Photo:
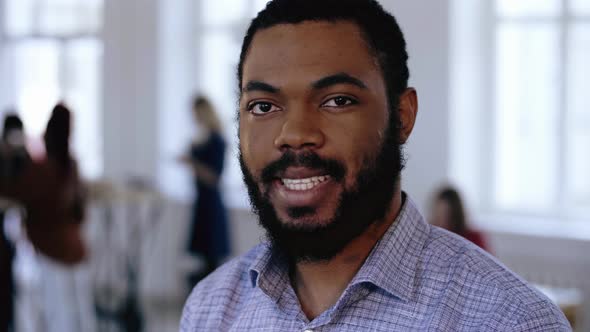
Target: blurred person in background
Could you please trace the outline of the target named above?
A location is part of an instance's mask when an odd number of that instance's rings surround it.
[[[434,225],[440,227],[463,237],[485,250],[489,252],[489,248],[483,234],[469,227],[467,220],[466,211],[463,202],[459,193],[454,187],[446,186],[438,190],[435,195],[432,204],[432,212],[430,221]]]
[[[193,207],[191,225],[189,236],[189,252],[203,258],[205,264],[204,268],[189,276],[189,284],[191,288],[200,280],[218,267],[222,261],[229,253],[229,244],[227,224],[227,213],[220,192],[220,178],[223,170],[226,144],[222,134],[222,128],[221,123],[212,105],[205,97],[198,96],[193,100],[192,107],[193,117],[199,130],[200,138],[193,141],[188,152],[181,160],[191,168],[195,177],[196,197]]]
[[[12,113],[7,115],[4,120],[4,124],[2,134],[2,139],[0,142],[0,177],[5,180],[9,180],[18,177],[25,167],[30,163],[31,159],[25,145],[25,135],[23,123],[17,114]]]
[[[0,195],[16,200],[24,206],[26,213],[26,229],[29,240],[38,251],[37,258],[42,276],[41,281],[41,291],[43,303],[43,321],[48,332],[57,331],[65,332],[88,331],[89,327],[81,325],[81,315],[92,314],[91,302],[85,300],[91,298],[83,296],[91,290],[81,283],[80,270],[73,267],[85,261],[87,254],[81,231],[82,221],[84,220],[85,196],[82,183],[80,179],[76,162],[70,154],[71,113],[65,105],[59,104],[54,107],[48,123],[44,137],[46,156],[38,161],[33,161],[18,179],[3,184],[0,188]]]
[[[2,138],[0,142],[0,182],[6,182],[15,180],[30,163],[31,159],[25,145],[25,136],[23,124],[20,118],[14,113],[9,113],[4,119]],[[9,207],[8,202],[0,202],[0,309],[0,332],[11,331],[14,319],[14,297],[13,264],[15,249],[13,245],[8,240],[4,232],[4,223],[5,209]]]

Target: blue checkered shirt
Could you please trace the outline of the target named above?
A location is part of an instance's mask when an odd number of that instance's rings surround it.
[[[337,302],[329,309],[310,322],[303,313],[289,279],[288,265],[275,254],[268,244],[260,244],[245,255],[228,262],[197,285],[187,301],[182,315],[180,332],[205,331],[445,331],[571,331],[569,324],[557,306],[492,257],[464,239],[426,223],[412,201],[407,197],[398,218],[375,247]]]

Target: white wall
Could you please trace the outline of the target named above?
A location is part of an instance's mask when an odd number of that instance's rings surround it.
[[[179,164],[177,159],[186,149],[192,133],[190,110],[190,100],[198,85],[197,62],[199,34],[195,30],[195,19],[198,15],[198,2],[191,0],[134,0],[130,1],[106,1],[104,37],[105,41],[104,62],[104,136],[105,178],[124,181],[130,177],[140,177],[149,181],[171,197],[179,199],[190,197],[192,189],[192,180],[186,169]]]
[[[130,0],[126,1],[105,1],[104,46],[104,98],[103,105],[104,149],[105,177],[120,180],[132,176],[140,176],[154,181],[156,172],[156,160],[159,137],[157,124],[158,114],[159,87],[158,56],[158,0]]]
[[[481,132],[481,128],[491,128],[485,124],[493,115],[489,100],[493,97],[490,92],[489,81],[484,78],[488,75],[493,75],[490,65],[493,51],[489,47],[492,43],[492,31],[483,24],[490,17],[489,13],[492,3],[483,1],[459,0],[450,0],[450,61],[449,102],[450,108],[449,113],[450,125],[449,174],[455,184],[461,188],[469,206],[474,210],[485,210],[486,192],[483,188],[487,188],[492,184],[486,183],[482,172],[487,165],[492,165],[490,152],[484,151],[481,147],[486,145],[484,139],[493,136]],[[482,106],[489,107],[482,110]]]
[[[157,153],[157,176],[158,187],[167,195],[176,199],[184,199],[191,196],[193,188],[192,176],[185,167],[178,163],[177,158],[186,151],[194,130],[192,124],[193,120],[190,113],[190,101],[197,89],[199,78],[197,70],[198,64],[198,55],[199,35],[196,31],[195,19],[198,15],[198,1],[190,0],[169,0],[160,2],[159,21],[159,76],[158,89],[159,97],[157,127],[159,138]]]
[[[434,188],[447,180],[449,159],[449,109],[448,105],[449,59],[449,0],[438,1],[418,0],[411,1],[395,0],[381,0],[384,7],[396,17],[405,35],[408,46],[410,77],[409,84],[417,89],[419,106],[417,122],[406,150],[408,159],[406,168],[402,174],[402,188],[409,193],[424,212],[427,207],[431,192]]]

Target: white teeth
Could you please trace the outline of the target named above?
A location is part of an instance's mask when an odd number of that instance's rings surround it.
[[[329,176],[315,176],[310,178],[298,179],[292,179],[282,178],[282,182],[288,189],[293,190],[297,190],[299,191],[312,189],[319,184],[329,179]]]

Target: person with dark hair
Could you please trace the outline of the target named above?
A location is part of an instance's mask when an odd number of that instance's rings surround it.
[[[268,240],[216,270],[196,286],[185,304],[180,331],[473,331],[570,330],[567,320],[555,305],[494,259],[467,241],[430,225],[423,218],[411,198],[401,190],[400,178],[404,163],[402,148],[412,132],[418,107],[416,90],[408,87],[407,51],[404,37],[395,19],[374,0],[273,0],[253,19],[246,33],[238,67],[240,164],[252,206],[267,234]]]
[[[73,268],[84,261],[87,255],[86,248],[80,229],[85,216],[85,191],[77,169],[77,165],[70,152],[71,113],[65,105],[59,104],[53,108],[44,136],[46,155],[44,159],[34,161],[23,171],[21,176],[0,186],[0,196],[5,196],[18,202],[24,207],[26,214],[25,224],[27,236],[39,254],[37,258],[43,274],[42,290],[46,303],[43,307],[44,313],[45,331],[81,331],[80,314],[91,312],[90,305],[82,300],[82,292],[90,291],[82,288],[76,275],[79,271]],[[56,296],[60,296],[60,306],[49,305],[56,300]]]
[[[21,203],[25,208],[27,216],[26,220],[27,232],[28,237],[38,250],[48,257],[65,264],[76,264],[82,261],[86,255],[86,250],[80,235],[80,226],[84,218],[84,190],[78,172],[77,165],[70,153],[71,112],[62,104],[58,104],[54,108],[49,119],[44,137],[46,155],[44,159],[32,162],[18,179],[7,184],[0,193]]]
[[[9,182],[19,177],[23,170],[32,161],[25,146],[25,137],[23,124],[19,116],[15,113],[10,113],[5,116],[2,134],[2,138],[0,141],[0,183]],[[4,228],[5,206],[0,206],[0,308],[4,308],[0,312],[0,332],[9,331],[13,328],[14,314],[14,293],[13,270],[13,262],[15,253],[15,249],[13,245],[5,235]]]
[[[193,207],[191,225],[191,230],[189,234],[189,251],[193,254],[199,255],[204,261],[204,268],[189,276],[189,284],[191,288],[200,280],[216,269],[229,253],[229,242],[227,226],[227,217],[220,190],[220,179],[224,165],[226,146],[223,136],[221,123],[211,103],[204,96],[197,96],[192,103],[193,117],[201,132],[201,139],[194,141],[191,145],[188,153],[180,160],[190,167],[195,176],[196,198]]]
[[[440,227],[463,237],[485,250],[489,251],[484,236],[479,232],[474,230],[468,226],[466,213],[462,199],[458,191],[451,187],[442,187],[435,195],[432,205],[432,214],[430,222],[434,225]]]
[[[25,146],[25,136],[23,123],[18,115],[12,113],[5,116],[2,134],[2,139],[0,142],[0,178],[6,181],[18,177],[22,171],[31,160],[28,152]]]

